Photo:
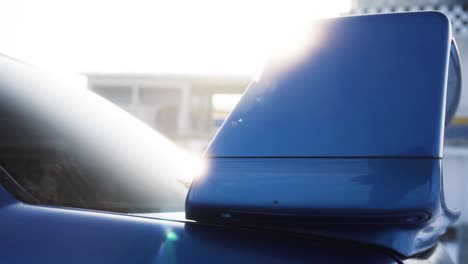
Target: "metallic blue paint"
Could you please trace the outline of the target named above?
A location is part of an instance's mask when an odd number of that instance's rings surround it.
[[[337,242],[316,239],[305,236],[293,236],[279,232],[272,232],[214,226],[204,226],[194,223],[175,222],[115,214],[27,205],[14,201],[0,186],[0,228],[1,232],[0,247],[0,263],[7,263],[131,263],[274,263],[375,263],[384,264],[397,263],[396,259],[381,250],[355,245],[349,245]]]
[[[450,23],[443,14],[435,12],[422,12],[340,18],[328,20],[314,28],[324,32],[322,39],[317,39],[316,34],[311,34],[309,41],[313,47],[298,62],[282,67],[275,61],[271,62],[258,82],[253,82],[247,90],[212,142],[207,152],[210,157],[247,157],[282,156],[309,157],[402,157],[442,157],[442,143],[444,123],[445,93],[451,36]]]
[[[421,252],[435,245],[439,237],[450,223],[457,219],[458,213],[448,209],[444,203],[441,165],[445,111],[447,72],[452,38],[450,24],[443,14],[435,12],[410,13],[340,18],[322,22],[314,29],[320,31],[324,39],[311,38],[309,48],[300,58],[284,65],[284,60],[271,62],[258,82],[251,85],[210,145],[207,155],[210,164],[208,172],[193,183],[186,202],[187,218],[202,222],[228,223],[245,226],[261,226],[303,233],[311,233],[384,246],[407,256]]]
[[[211,159],[211,171],[216,172],[216,176],[198,180],[194,185],[189,198],[195,197],[194,202],[189,205],[194,211],[197,203],[240,210],[248,208],[253,212],[275,214],[287,214],[308,216],[347,215],[369,218],[366,222],[386,222],[413,223],[427,220],[430,216],[426,213],[434,210],[434,206],[439,202],[441,189],[440,182],[441,161],[437,159],[349,159],[345,158],[335,159],[319,158],[315,159],[299,158],[284,159],[280,158],[252,158],[248,159]],[[381,215],[394,216],[388,219]],[[222,199],[212,199],[215,197],[222,197]],[[197,186],[203,184],[203,189]],[[374,216],[379,217],[373,221]]]
[[[311,233],[374,244],[390,248],[405,255],[411,255],[429,248],[435,244],[439,236],[444,233],[448,225],[457,219],[458,213],[447,209],[443,200],[441,180],[441,159],[408,159],[388,158],[384,159],[360,158],[353,159],[347,158],[332,159],[322,158],[248,158],[236,159],[218,158],[211,159],[210,174],[194,182],[188,197],[187,217],[202,222],[227,222],[233,224],[253,226],[261,226],[303,233]]]

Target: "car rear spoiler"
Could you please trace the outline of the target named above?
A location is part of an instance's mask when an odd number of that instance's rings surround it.
[[[194,180],[186,201],[186,218],[201,222],[253,226],[307,233],[383,246],[404,255],[412,255],[432,247],[448,225],[456,220],[459,214],[447,208],[443,197],[442,168],[443,141],[445,121],[453,116],[460,96],[460,67],[458,53],[453,43],[450,22],[446,16],[437,11],[346,17],[317,22],[306,41],[293,55],[277,58],[269,62],[260,79],[250,85],[211,143],[206,153],[209,166],[207,173]],[[450,65],[451,76],[457,80],[446,96]]]

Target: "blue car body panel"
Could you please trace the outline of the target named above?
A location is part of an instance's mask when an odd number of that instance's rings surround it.
[[[196,179],[192,185],[186,203],[187,218],[203,222],[227,222],[240,225],[266,226],[306,233],[311,233],[381,245],[407,256],[417,254],[435,245],[438,238],[459,215],[445,206],[442,188],[442,149],[444,132],[446,89],[452,37],[449,19],[436,11],[341,18],[320,22],[310,36],[299,58],[273,60],[267,65],[261,78],[249,87],[206,151],[210,165],[206,174]]]
[[[349,17],[328,20],[311,29],[322,33],[311,32],[306,45],[311,47],[302,52],[300,59],[288,64],[279,59],[268,63],[260,80],[251,84],[208,148],[207,153],[209,157],[415,157],[442,158],[445,97],[451,35],[450,22],[445,15],[435,12],[423,12],[382,15]]]
[[[393,257],[385,252],[357,245],[350,245],[303,236],[293,236],[279,232],[261,231],[214,226],[203,226],[199,224],[160,220],[106,213],[28,205],[16,202],[0,186],[0,226],[2,237],[0,241],[0,262],[5,263],[164,263],[376,263],[383,264],[397,263]]]
[[[210,170],[217,172],[215,177],[211,177],[205,181],[199,180],[193,187],[190,195],[202,204],[209,204],[213,207],[227,205],[240,211],[247,206],[253,212],[274,213],[279,211],[272,204],[281,208],[281,214],[310,216],[345,215],[353,215],[357,218],[370,218],[365,222],[393,223],[414,224],[426,221],[430,217],[426,212],[434,210],[433,206],[440,200],[440,181],[441,161],[437,159],[332,159],[321,158],[313,159],[292,158],[288,159],[274,158],[252,158],[248,159],[212,159]],[[373,220],[373,214],[378,214],[380,218]],[[202,184],[204,188],[198,188],[197,184]],[[197,203],[190,203],[192,209]],[[283,182],[287,176],[287,183],[279,184]],[[223,199],[213,199],[220,196]],[[401,213],[407,211],[407,215]],[[314,209],[312,214],[310,208]]]

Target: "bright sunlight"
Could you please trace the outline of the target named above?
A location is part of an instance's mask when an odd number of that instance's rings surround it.
[[[52,71],[67,72],[152,72],[163,73],[252,75],[258,72],[269,53],[271,47],[288,41],[290,33],[312,20],[336,16],[350,9],[350,0],[316,1],[269,1],[265,0],[253,1],[242,0],[234,1],[217,1],[211,0],[189,1],[94,1],[90,0],[72,1],[49,0],[43,1],[13,0],[0,11],[0,31],[2,35],[0,46],[0,53],[18,58]]]

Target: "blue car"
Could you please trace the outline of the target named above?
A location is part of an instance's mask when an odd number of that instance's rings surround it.
[[[458,53],[447,17],[437,12],[407,13],[347,17],[325,20],[314,25],[304,43],[292,55],[275,57],[268,63],[259,79],[251,84],[208,148],[203,161],[180,150],[168,140],[96,94],[47,77],[37,69],[6,57],[0,59],[0,263],[403,263],[453,263],[438,239],[458,217],[459,212],[446,205],[443,194],[442,157],[444,127],[454,115],[460,95],[461,80]],[[197,174],[189,189],[183,180]]]

